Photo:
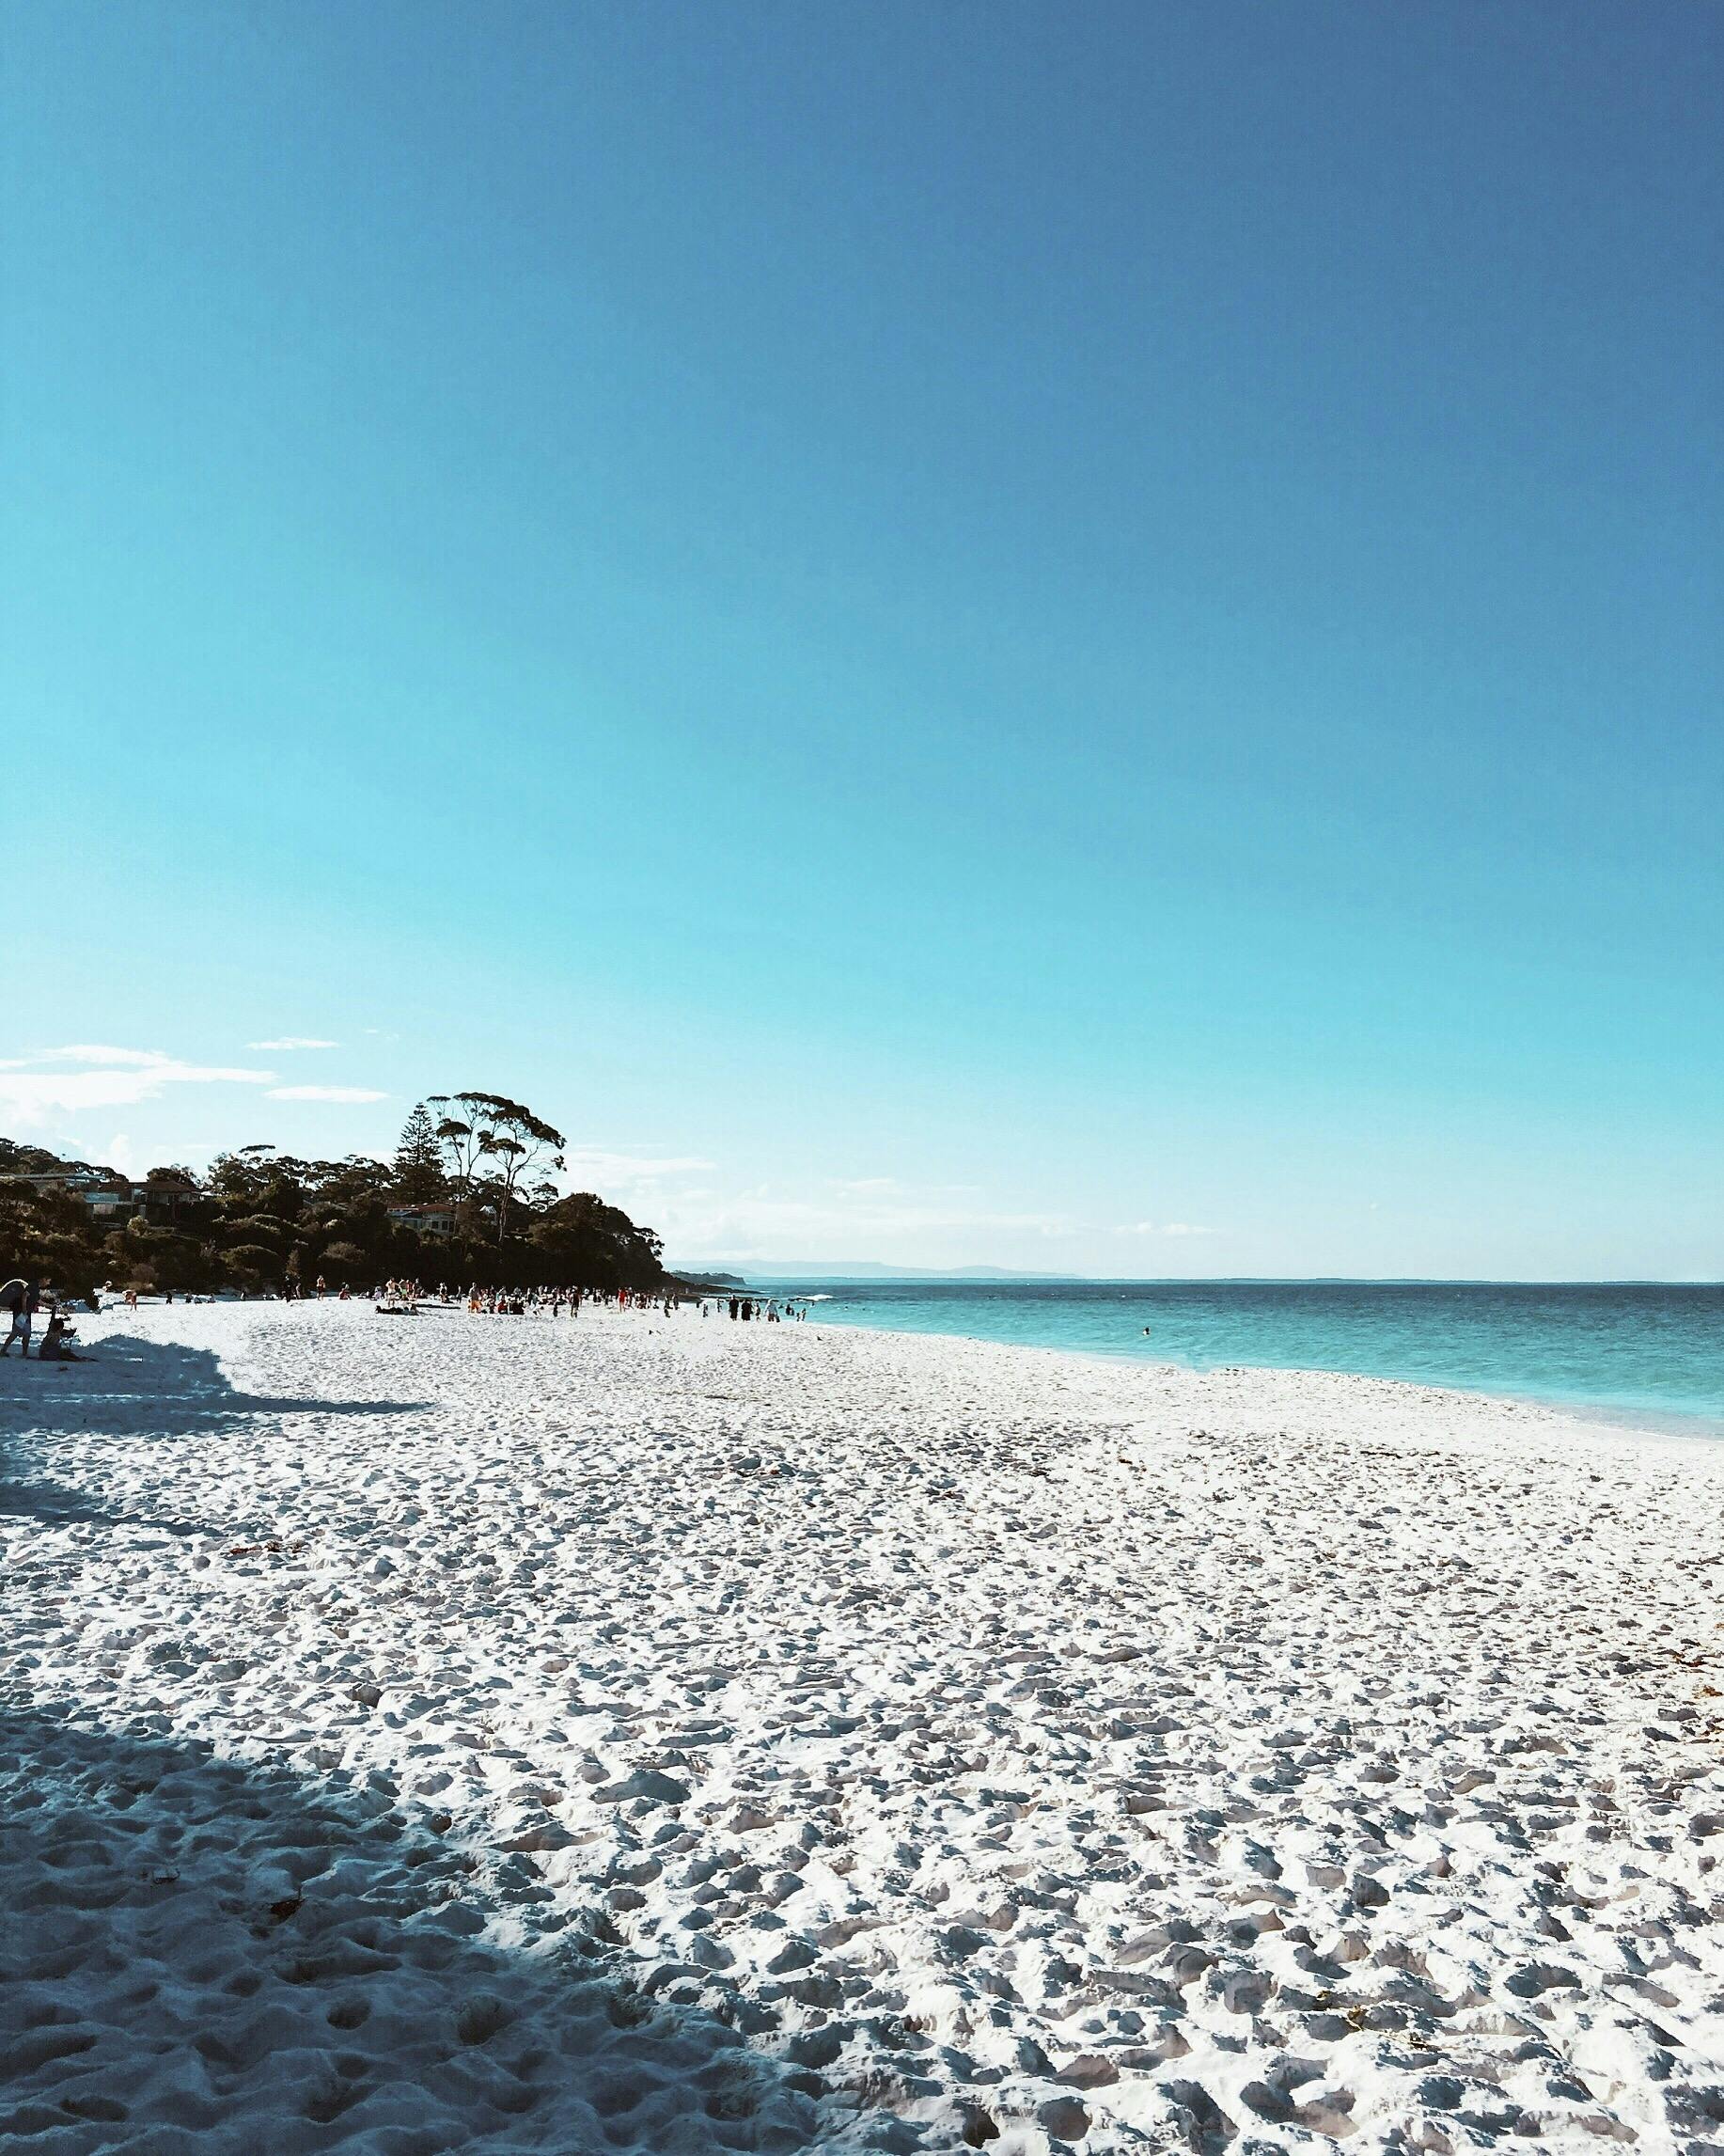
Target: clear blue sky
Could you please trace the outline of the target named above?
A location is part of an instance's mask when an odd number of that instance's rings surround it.
[[[1699,5],[830,4],[13,3],[5,19],[0,831],[18,915],[0,1019],[0,1127],[132,1166],[263,1137],[297,1151],[384,1148],[419,1094],[477,1084],[528,1099],[583,1148],[582,1172],[690,1253],[997,1263],[1103,1273],[1724,1274],[1724,15]]]

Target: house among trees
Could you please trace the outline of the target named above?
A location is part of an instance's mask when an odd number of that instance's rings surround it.
[[[133,1196],[150,1221],[177,1224],[182,1214],[202,1204],[205,1195],[198,1182],[188,1169],[176,1166],[150,1168],[144,1183],[133,1185]]]
[[[436,1201],[429,1203],[398,1204],[387,1207],[388,1218],[396,1226],[408,1229],[419,1235],[447,1239],[454,1235],[457,1222],[456,1207],[450,1201]]]
[[[107,1226],[121,1225],[137,1215],[154,1222],[177,1223],[182,1210],[202,1204],[205,1195],[188,1170],[175,1167],[151,1169],[144,1181],[133,1181],[107,1168],[71,1160],[48,1169],[0,1173],[0,1187],[22,1196],[52,1192],[75,1197],[85,1204],[93,1220]],[[21,1155],[23,1148],[9,1147],[10,1152]]]
[[[96,1221],[118,1226],[135,1217],[156,1224],[176,1225],[184,1212],[204,1203],[204,1193],[188,1171],[177,1168],[151,1169],[145,1180],[135,1181],[107,1173],[79,1188],[79,1193]]]
[[[52,1168],[0,1173],[0,1188],[21,1198],[53,1192],[81,1199],[93,1218],[108,1224],[121,1224],[143,1205],[143,1185],[134,1185],[112,1170],[71,1160]],[[35,1148],[31,1157],[40,1157]],[[23,1148],[11,1149],[22,1155]]]
[[[54,1170],[0,1174],[0,1184],[24,1191],[74,1191],[81,1194],[104,1172],[81,1163],[69,1162]]]

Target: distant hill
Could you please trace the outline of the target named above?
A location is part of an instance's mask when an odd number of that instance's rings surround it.
[[[669,1269],[678,1273],[710,1279],[738,1275],[750,1282],[931,1283],[1059,1283],[1078,1282],[1083,1276],[1023,1271],[982,1266],[945,1269],[917,1268],[869,1261],[759,1261],[726,1258],[706,1266],[684,1260],[669,1261]],[[725,1267],[723,1276],[713,1269],[717,1267]]]

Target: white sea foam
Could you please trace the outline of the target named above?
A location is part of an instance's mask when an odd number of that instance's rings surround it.
[[[1534,1408],[1345,1377],[1170,1370],[928,1337],[627,1314],[557,1323],[326,1305],[163,1307],[83,1325],[96,1361],[0,1369],[8,1713],[0,1748],[0,2134],[46,2150],[535,2149],[1058,2148],[1469,2148],[1512,2132],[1555,2146],[1724,2146],[1718,1625],[1724,1449],[1616,1435]]]

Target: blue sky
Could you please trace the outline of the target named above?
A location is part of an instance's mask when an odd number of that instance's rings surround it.
[[[580,1175],[663,1229],[677,1254],[987,1262],[1089,1273],[1724,1274],[1723,869],[1724,35],[1712,9],[1683,6],[870,5],[20,4],[0,58],[8,299],[0,324],[0,690],[8,762],[0,819],[22,929],[0,1016],[0,1128],[129,1165],[266,1138],[297,1152],[385,1148],[417,1095],[474,1084],[524,1097],[572,1135]]]

